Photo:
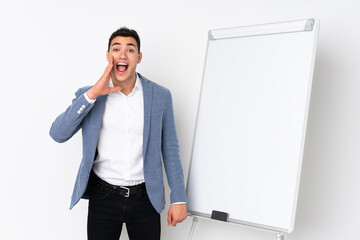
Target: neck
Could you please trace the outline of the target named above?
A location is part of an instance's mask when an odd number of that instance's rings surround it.
[[[112,81],[114,85],[114,86],[118,86],[121,87],[121,92],[125,94],[126,96],[130,94],[132,91],[134,89],[137,76],[135,72],[134,75],[128,79],[127,79],[123,81],[118,81],[113,77],[112,76]]]

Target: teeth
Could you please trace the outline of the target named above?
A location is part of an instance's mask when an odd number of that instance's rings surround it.
[[[127,66],[127,64],[123,63],[119,63],[116,65],[120,66],[119,65],[123,66]]]

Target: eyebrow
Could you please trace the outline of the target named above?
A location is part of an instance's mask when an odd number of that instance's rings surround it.
[[[130,46],[134,46],[136,49],[136,45],[132,43],[128,43],[125,45]],[[117,45],[121,45],[121,43],[116,42],[111,45],[112,46]]]

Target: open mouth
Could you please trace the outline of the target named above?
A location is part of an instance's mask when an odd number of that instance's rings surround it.
[[[128,68],[128,64],[124,63],[118,63],[117,66],[117,70],[121,73],[127,72],[126,71]]]

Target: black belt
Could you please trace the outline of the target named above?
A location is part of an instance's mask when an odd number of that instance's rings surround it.
[[[100,188],[108,192],[114,193],[124,197],[129,197],[135,194],[146,192],[145,182],[138,185],[132,186],[119,186],[110,184],[100,178],[94,173],[92,171],[91,176],[92,174],[93,183],[95,186]]]

